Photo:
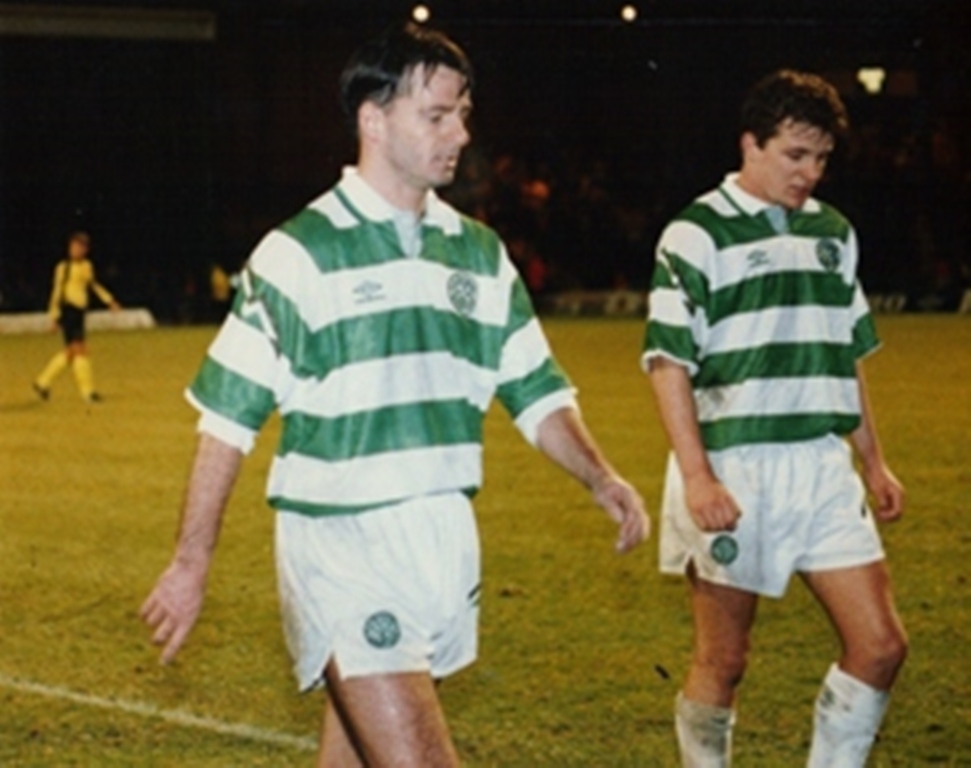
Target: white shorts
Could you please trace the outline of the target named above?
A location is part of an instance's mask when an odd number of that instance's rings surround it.
[[[884,554],[873,516],[867,506],[864,487],[853,467],[849,445],[836,436],[789,444],[760,444],[733,448],[708,454],[717,477],[732,494],[742,513],[735,532],[704,533],[696,527],[685,505],[682,477],[673,455],[669,458],[661,514],[660,565],[662,572],[683,574],[689,562],[693,562],[698,576],[704,580],[771,597],[782,597],[792,574],[858,566],[883,559]]]
[[[428,671],[434,678],[444,677],[473,662],[477,654],[480,559],[478,535],[471,504],[463,494],[449,494],[415,500],[359,514],[317,518],[280,511],[276,518],[276,553],[278,581],[285,636],[301,691],[323,685],[322,672],[333,656],[344,678],[390,673]]]

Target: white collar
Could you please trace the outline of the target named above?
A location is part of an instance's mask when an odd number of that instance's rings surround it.
[[[347,166],[343,170],[339,187],[358,211],[369,220],[377,222],[390,221],[395,222],[412,221],[442,229],[450,234],[460,231],[460,223],[457,213],[445,203],[431,190],[427,191],[422,215],[417,216],[411,212],[395,207],[377,192],[360,174],[355,166]]]
[[[744,190],[738,183],[739,173],[734,172],[726,175],[721,189],[734,205],[747,215],[754,216],[765,210],[781,207],[759,198]],[[808,212],[817,212],[820,204],[813,198],[809,198],[800,210]]]
[[[754,216],[764,210],[775,206],[766,201],[753,195],[742,188],[738,182],[740,173],[734,172],[726,175],[722,186],[723,190],[735,205],[748,215]]]

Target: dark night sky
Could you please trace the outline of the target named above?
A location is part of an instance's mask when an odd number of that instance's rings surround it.
[[[169,42],[6,35],[0,38],[0,278],[9,310],[42,307],[52,266],[63,253],[63,236],[74,227],[90,228],[95,238],[95,261],[129,301],[149,301],[151,292],[217,260],[235,268],[261,232],[326,187],[354,153],[336,106],[336,76],[353,47],[386,23],[406,16],[410,3],[292,0],[270,3],[200,2],[98,3],[109,7],[213,11],[218,33],[212,42]],[[759,76],[781,65],[813,69],[839,79],[855,122],[894,140],[911,137],[929,154],[936,128],[949,126],[957,157],[949,171],[968,187],[970,14],[963,0],[905,0],[779,3],[739,0],[659,0],[638,3],[642,15],[632,26],[616,19],[621,2],[548,0],[430,1],[434,24],[451,33],[468,50],[478,71],[473,153],[488,160],[510,151],[539,169],[604,160],[610,168],[614,194],[624,206],[651,208],[651,227],[722,176],[735,163],[735,117],[742,92]],[[888,67],[899,93],[872,99],[854,90],[850,72],[869,63]],[[831,192],[851,216],[880,225],[857,196],[861,186],[834,182]],[[933,161],[925,159],[916,192],[939,194]],[[898,212],[912,203],[913,186],[906,199],[881,201]]]

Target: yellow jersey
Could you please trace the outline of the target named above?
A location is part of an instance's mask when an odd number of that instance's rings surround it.
[[[58,263],[55,272],[49,307],[49,314],[55,321],[60,317],[60,305],[66,303],[83,310],[87,308],[89,301],[89,293],[92,289],[100,300],[108,305],[115,304],[115,299],[107,289],[96,281],[93,264],[88,259],[67,259]]]

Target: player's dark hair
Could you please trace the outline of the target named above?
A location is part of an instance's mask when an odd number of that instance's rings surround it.
[[[86,231],[80,230],[72,231],[67,239],[68,243],[77,241],[90,248],[91,239],[90,236]]]
[[[429,79],[439,65],[460,72],[465,80],[465,90],[470,90],[473,83],[473,72],[470,61],[459,46],[441,32],[409,22],[404,25],[392,27],[376,38],[366,43],[351,56],[340,77],[340,103],[353,134],[357,135],[357,114],[362,104],[370,100],[380,106],[388,105],[408,85],[411,74],[418,66],[423,67],[425,77]]]
[[[756,138],[758,145],[762,146],[777,133],[780,124],[788,120],[811,125],[835,137],[842,136],[847,131],[849,123],[846,109],[835,88],[820,76],[810,73],[784,69],[764,77],[750,90],[742,105],[740,129],[742,133],[751,132]]]

